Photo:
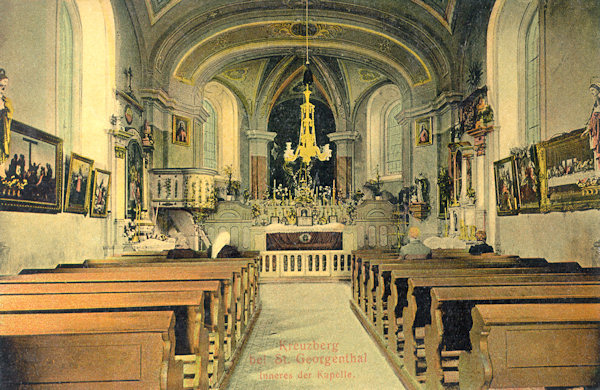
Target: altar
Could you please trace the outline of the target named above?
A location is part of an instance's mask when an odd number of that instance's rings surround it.
[[[260,250],[260,270],[262,278],[301,277],[323,277],[346,278],[350,276],[351,253],[354,248],[353,234],[348,232],[344,241],[344,231],[345,225],[341,223],[332,223],[308,226],[288,225],[276,223],[264,226],[264,250]]]

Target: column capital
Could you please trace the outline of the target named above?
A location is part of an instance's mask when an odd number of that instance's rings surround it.
[[[277,134],[278,133],[265,131],[257,130],[247,130],[246,133],[247,138],[252,141],[264,141],[269,142],[273,141]]]
[[[346,131],[342,132],[335,132],[327,134],[328,138],[333,142],[351,142],[356,141],[359,137],[359,133],[356,131]]]

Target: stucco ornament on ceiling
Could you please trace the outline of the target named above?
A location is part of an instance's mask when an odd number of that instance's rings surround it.
[[[272,37],[289,37],[301,39],[306,38],[306,24],[298,22],[296,23],[278,23],[268,26],[269,35]],[[320,23],[308,23],[308,36],[311,38],[334,38],[342,31],[342,27],[336,25]]]

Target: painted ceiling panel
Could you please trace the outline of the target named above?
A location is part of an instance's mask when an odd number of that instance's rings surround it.
[[[370,69],[361,64],[352,61],[344,60],[338,60],[341,69],[346,83],[347,92],[352,110],[354,109],[355,105],[364,92],[376,84],[386,79],[386,77],[377,71]]]
[[[264,70],[269,60],[267,59],[248,61],[240,63],[227,67],[215,77],[218,80],[233,89],[244,104],[249,113],[253,113],[255,104],[255,98],[256,98]]]
[[[351,51],[396,67],[403,75],[411,85],[426,83],[431,80],[431,73],[419,55],[401,42],[393,38],[355,27],[337,24],[314,23],[312,30],[312,35],[309,42],[311,49],[319,48]],[[206,64],[212,56],[229,55],[234,56],[250,47],[257,49],[261,47],[274,47],[278,45],[292,47],[302,47],[304,43],[302,35],[303,31],[298,24],[281,22],[268,23],[240,26],[203,40],[184,57],[176,68],[175,76],[181,80],[192,84],[199,70],[199,64]]]

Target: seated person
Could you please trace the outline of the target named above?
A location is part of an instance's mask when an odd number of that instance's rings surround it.
[[[415,227],[410,227],[408,233],[409,239],[409,243],[403,246],[400,250],[400,254],[406,258],[412,259],[419,258],[431,258],[431,249],[425,245],[419,240],[420,232],[419,228]]]
[[[477,244],[473,245],[469,250],[469,253],[473,255],[480,255],[486,253],[494,253],[493,247],[487,244],[486,241],[487,236],[485,231],[480,230],[475,233],[476,241],[477,239]]]

